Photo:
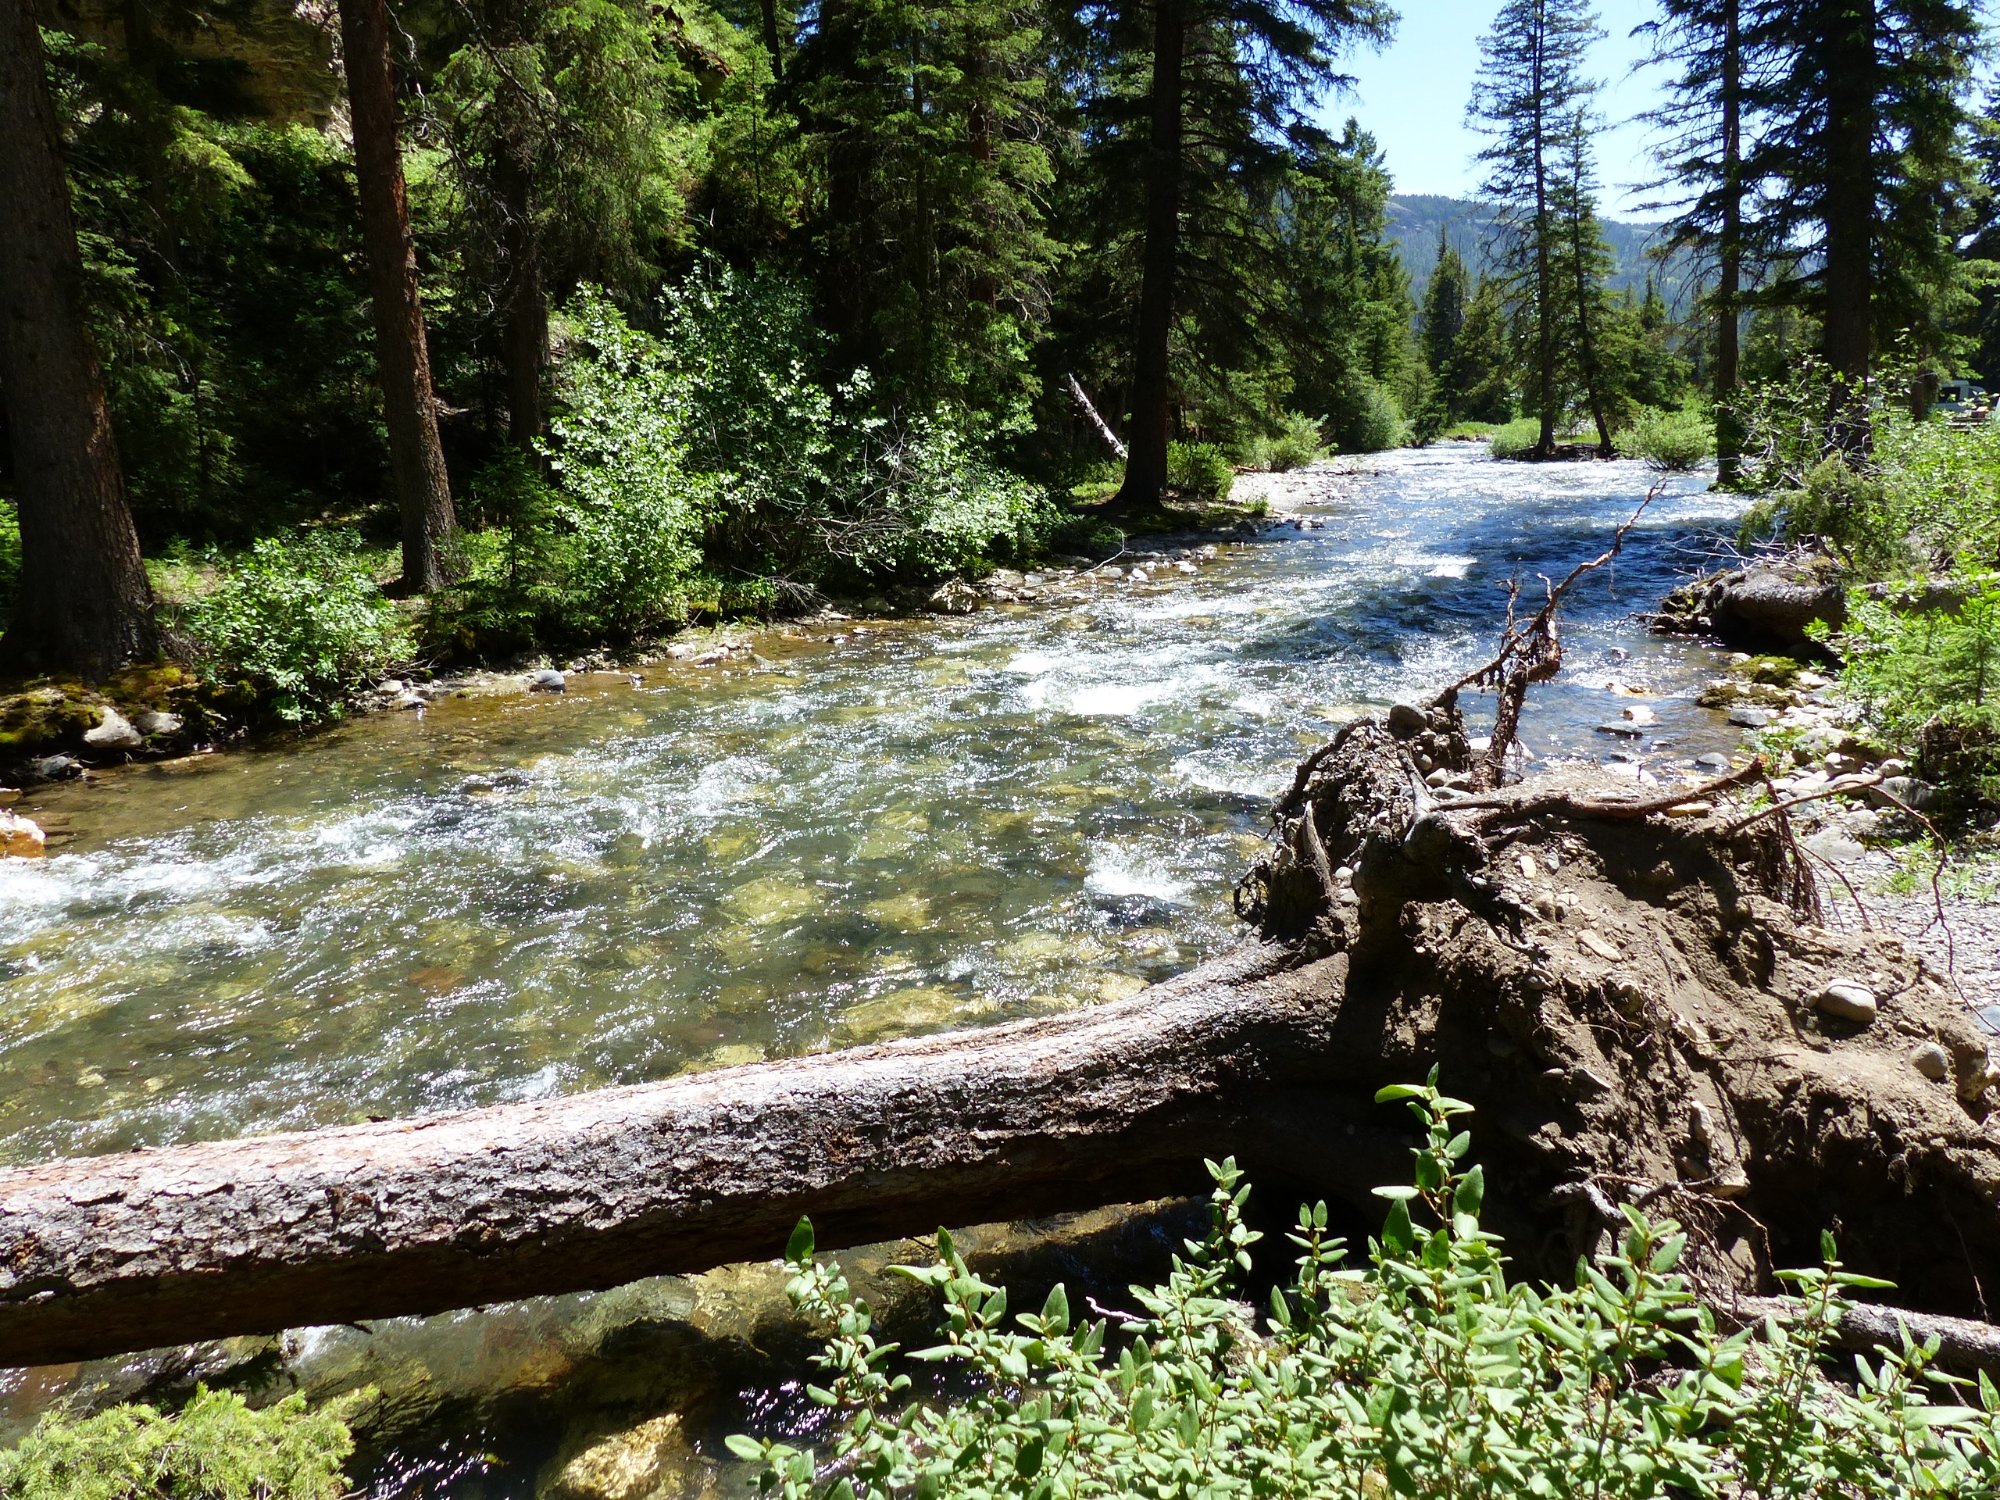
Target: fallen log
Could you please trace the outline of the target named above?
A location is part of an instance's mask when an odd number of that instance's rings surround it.
[[[1339,989],[1340,960],[1300,966],[1284,948],[1255,943],[1127,1001],[1045,1020],[760,1065],[565,1098],[310,1132],[65,1161],[0,1172],[0,1367],[53,1362],[232,1334],[448,1309],[530,1295],[613,1286],[635,1278],[771,1257],[806,1212],[834,1245],[888,1239],[952,1223],[1033,1216],[1171,1189],[1199,1189],[1202,1155],[1239,1149],[1254,1156],[1256,1113],[1243,1107],[1316,1082],[1325,1019],[1319,999]],[[1385,1129],[1371,1161],[1390,1179],[1402,1168],[1397,1138]]]
[[[1418,765],[1472,769],[1463,725],[1449,703],[1352,726],[1308,761],[1278,811],[1272,849],[1238,892],[1259,940],[1133,999],[1064,1016],[573,1097],[298,1135],[180,1147],[0,1171],[0,1365],[53,1361],[232,1333],[432,1311],[771,1256],[803,1213],[829,1246],[1199,1188],[1199,1158],[1233,1151],[1276,1205],[1324,1195],[1366,1226],[1372,1187],[1404,1178],[1402,1120],[1371,1106],[1374,1089],[1440,1067],[1448,1089],[1476,1105],[1475,1146],[1491,1184],[1488,1215],[1523,1273],[1561,1276],[1616,1229],[1620,1201],[1682,1220],[1693,1237],[1689,1264],[1712,1302],[1766,1289],[1772,1268],[1817,1261],[1819,1230],[1834,1227],[1848,1265],[1899,1282],[1898,1299],[1923,1312],[1973,1314],[2000,1285],[2000,1127],[1987,1048],[1958,1001],[1894,938],[1819,929],[1782,816],[1742,823],[1728,778],[1702,789],[1710,815],[1610,798],[1601,782],[1544,778],[1460,805],[1435,799]],[[1816,1007],[1839,980],[1848,1018]]]

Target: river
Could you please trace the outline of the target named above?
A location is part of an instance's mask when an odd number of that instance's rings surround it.
[[[1502,465],[1455,445],[1369,460],[1366,472],[1314,476],[1304,513],[1321,529],[1277,528],[1224,552],[1194,577],[1090,582],[1051,602],[957,619],[833,626],[762,636],[749,668],[661,664],[636,688],[619,675],[580,679],[570,694],[446,700],[428,713],[376,716],[281,747],[132,771],[41,795],[24,810],[67,818],[75,838],[46,862],[0,862],[0,1158],[15,1162],[533,1097],[1071,1006],[1175,973],[1231,940],[1230,886],[1258,845],[1270,799],[1298,757],[1356,709],[1430,691],[1492,651],[1508,578],[1560,573],[1601,548],[1650,483],[1637,464]],[[1638,622],[1733,508],[1688,477],[1667,484],[1619,561],[1577,592],[1563,677],[1534,695],[1523,738],[1538,756],[1631,754],[1593,726],[1619,713],[1607,674],[1661,694],[1639,754],[1669,768],[1735,737],[1687,696],[1716,660],[1707,649],[1649,636]]]

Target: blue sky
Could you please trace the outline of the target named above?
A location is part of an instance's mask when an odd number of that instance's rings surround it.
[[[1464,111],[1478,64],[1478,41],[1500,6],[1500,0],[1398,0],[1402,16],[1394,42],[1380,52],[1356,52],[1342,59],[1342,69],[1356,78],[1352,88],[1325,101],[1323,118],[1335,127],[1350,114],[1377,137],[1399,192],[1473,196],[1482,175],[1472,159],[1483,139],[1466,124]],[[1658,14],[1652,0],[1598,0],[1599,20],[1607,35],[1593,47],[1590,71],[1603,85],[1596,102],[1607,125],[1597,144],[1603,210],[1611,217],[1636,217],[1643,196],[1634,189],[1652,173],[1646,154],[1650,132],[1632,118],[1657,103],[1663,79],[1653,70],[1632,71],[1644,52],[1644,41],[1630,38],[1632,27]]]

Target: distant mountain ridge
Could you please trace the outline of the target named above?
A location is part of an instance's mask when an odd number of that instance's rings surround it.
[[[1420,302],[1435,264],[1439,229],[1477,275],[1486,270],[1495,214],[1493,204],[1422,193],[1391,195],[1387,211],[1387,228],[1411,277],[1412,293]],[[1660,262],[1647,253],[1659,244],[1663,225],[1604,220],[1601,227],[1615,264],[1609,282],[1615,291],[1642,293],[1650,271],[1669,306],[1683,312],[1693,291],[1693,267],[1689,256],[1680,253]]]

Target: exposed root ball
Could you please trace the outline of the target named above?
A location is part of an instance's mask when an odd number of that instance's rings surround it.
[[[1909,1304],[1983,1317],[2000,1292],[2000,1149],[1987,1044],[1956,997],[1893,936],[1835,934],[1814,925],[1810,882],[1796,864],[1782,815],[1729,831],[1733,808],[1720,793],[1703,803],[1642,802],[1594,777],[1546,778],[1501,793],[1453,798],[1427,788],[1420,764],[1466,766],[1462,725],[1449,705],[1425,715],[1401,708],[1388,727],[1363,720],[1309,760],[1278,812],[1276,847],[1239,888],[1239,902],[1267,934],[1350,959],[1335,1044],[1385,1078],[1416,1076],[1435,1061],[1448,1087],[1482,1110],[1479,1140],[1520,1257],[1550,1272],[1618,1225],[1620,1200],[1674,1214],[1697,1231],[1700,1269],[1715,1292],[1765,1283],[1773,1266],[1816,1262],[1820,1229],[1835,1231],[1845,1260],[1896,1281]]]

